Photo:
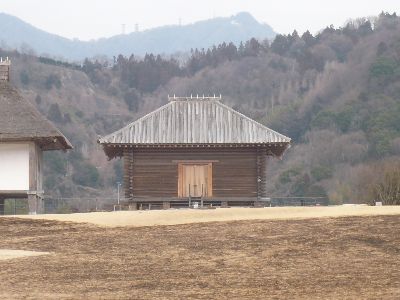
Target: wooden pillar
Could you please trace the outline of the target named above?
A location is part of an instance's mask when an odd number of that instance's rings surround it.
[[[170,201],[163,201],[163,209],[169,209],[170,207]]]
[[[44,200],[42,196],[37,196],[37,213],[39,214],[43,214],[45,213],[44,208]]]
[[[267,164],[268,158],[266,152],[262,150],[258,149],[257,152],[257,200],[260,201],[263,199],[267,198]]]
[[[125,199],[129,202],[133,202],[133,171],[134,166],[133,157],[133,149],[129,148],[123,150],[124,179],[123,177],[124,185]]]
[[[43,202],[42,195],[43,197],[42,184],[42,152],[39,146],[36,143],[32,142],[29,145],[29,183],[28,200],[29,214],[40,214],[44,212]]]
[[[39,214],[43,213],[43,199],[37,195],[35,194],[28,194],[28,200],[29,214]]]
[[[134,203],[130,203],[128,207],[130,211],[136,211],[138,208],[138,206],[136,202],[132,202]]]

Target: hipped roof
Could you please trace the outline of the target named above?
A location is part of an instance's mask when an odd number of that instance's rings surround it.
[[[174,100],[117,131],[99,139],[99,143],[104,145],[111,144],[141,144],[145,145],[186,144],[272,144],[276,143],[283,144],[289,144],[291,139],[257,122],[214,99],[188,99]]]
[[[71,149],[72,145],[64,135],[49,121],[38,112],[35,107],[22,97],[15,88],[11,86],[8,82],[0,81],[0,142],[21,141],[34,141],[38,143],[42,150],[62,150]]]

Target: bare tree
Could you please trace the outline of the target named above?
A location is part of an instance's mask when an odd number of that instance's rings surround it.
[[[396,163],[385,168],[385,172],[381,182],[375,185],[374,189],[374,193],[376,201],[381,201],[385,205],[400,205],[400,163]]]

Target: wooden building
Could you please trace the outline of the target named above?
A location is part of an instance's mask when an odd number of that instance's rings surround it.
[[[44,194],[42,184],[42,152],[49,150],[64,150],[72,148],[70,142],[46,119],[27,101],[23,98],[15,88],[11,86],[9,82],[10,74],[10,61],[0,59],[0,214],[4,213],[4,207],[5,199],[10,198],[27,198],[30,214],[41,213],[43,209],[42,200]]]
[[[123,157],[124,167],[124,183],[125,197],[133,209],[156,204],[165,208],[190,205],[194,201],[201,203],[225,206],[240,205],[257,205],[267,198],[266,187],[266,170],[269,157],[281,157],[290,144],[290,138],[276,132],[221,103],[221,97],[169,97],[169,103],[115,132],[99,139],[108,158]]]

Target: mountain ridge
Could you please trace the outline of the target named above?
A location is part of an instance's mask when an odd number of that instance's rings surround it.
[[[143,31],[117,35],[110,37],[87,41],[66,38],[37,28],[18,18],[4,13],[0,13],[0,25],[3,29],[0,33],[0,47],[5,48],[22,50],[22,52],[31,52],[41,55],[65,59],[71,61],[80,61],[88,57],[103,56],[112,57],[121,54],[127,56],[132,54],[142,56],[147,53],[162,54],[172,54],[178,52],[187,52],[194,48],[208,48],[223,42],[239,44],[251,38],[266,39],[272,39],[276,34],[269,25],[260,23],[248,13],[242,12],[230,17],[221,17],[200,21],[186,25],[168,25]]]

